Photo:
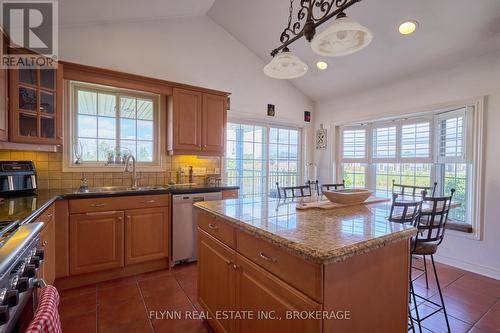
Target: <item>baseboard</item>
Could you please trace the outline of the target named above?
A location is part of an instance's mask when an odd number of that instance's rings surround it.
[[[454,258],[449,257],[440,255],[435,255],[434,257],[437,262],[445,264],[465,270],[471,272],[486,276],[500,281],[500,270],[492,267],[480,265],[461,260]]]

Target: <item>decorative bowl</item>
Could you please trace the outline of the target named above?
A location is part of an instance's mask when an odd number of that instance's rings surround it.
[[[361,203],[367,200],[373,193],[372,191],[364,189],[345,189],[343,190],[323,191],[323,195],[327,196],[327,199],[334,203],[345,204],[352,204]]]

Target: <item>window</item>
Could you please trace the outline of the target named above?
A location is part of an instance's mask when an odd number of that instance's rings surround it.
[[[337,175],[339,179],[344,179],[348,187],[363,187],[373,189],[377,196],[390,197],[392,193],[392,181],[404,185],[433,186],[434,182],[438,183],[436,195],[448,195],[453,187],[456,191],[454,201],[461,203],[460,207],[450,211],[451,221],[472,224],[473,217],[478,215],[475,211],[479,209],[478,199],[480,192],[474,184],[479,184],[476,178],[481,161],[478,155],[472,154],[472,142],[480,149],[481,139],[477,133],[483,127],[478,127],[482,117],[482,111],[477,111],[482,104],[478,103],[445,111],[431,112],[419,117],[408,117],[352,126],[343,126],[338,128],[340,133]]]
[[[116,163],[118,157],[122,158],[127,155],[132,155],[136,158],[138,165],[147,166],[160,166],[159,139],[159,117],[158,104],[159,96],[151,94],[102,86],[71,82],[72,95],[71,128],[72,145],[69,150],[69,167],[101,167],[105,165]],[[77,162],[78,155],[81,155],[81,164]]]
[[[261,126],[231,123],[228,123],[227,128],[226,157],[225,161],[226,175],[226,180],[229,185],[236,185],[240,186],[240,194],[246,196],[256,196],[266,193],[266,174],[267,160],[265,154],[265,147],[266,149],[265,138],[266,128]]]
[[[226,156],[225,161],[225,172],[226,180],[229,185],[240,185],[240,195],[246,197],[264,195],[277,196],[275,182],[279,182],[280,186],[292,186],[298,184],[300,173],[300,145],[301,129],[267,126],[258,124],[228,123],[227,128]]]

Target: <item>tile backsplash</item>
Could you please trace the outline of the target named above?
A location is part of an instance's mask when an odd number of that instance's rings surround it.
[[[44,152],[18,151],[0,151],[0,160],[32,160],[35,164],[37,170],[38,188],[43,189],[76,188],[80,187],[80,180],[82,176],[82,172],[62,172],[62,158],[63,154],[59,152],[50,153]],[[150,185],[164,185],[171,181],[177,182],[176,172],[179,168],[189,166],[206,168],[207,172],[211,174],[218,170],[220,174],[221,166],[221,157],[215,157],[206,158],[188,155],[179,155],[175,156],[166,156],[166,170],[161,172],[139,172],[140,177],[139,184],[143,186]],[[88,180],[88,184],[92,187],[107,186],[126,186],[131,185],[131,174],[122,172],[85,172],[85,176]],[[198,184],[203,184],[206,176],[195,176],[194,181]]]

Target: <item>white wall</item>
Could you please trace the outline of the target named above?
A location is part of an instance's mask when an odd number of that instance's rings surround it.
[[[411,77],[399,82],[360,94],[331,99],[318,102],[315,108],[315,129],[322,123],[327,127],[336,122],[375,118],[385,115],[404,114],[423,107],[466,99],[479,96],[487,96],[485,108],[484,191],[484,239],[480,241],[469,239],[458,233],[447,233],[445,241],[439,251],[439,260],[460,267],[500,279],[500,174],[499,170],[500,160],[500,52],[488,54],[459,64],[453,64],[427,75],[423,74]],[[330,181],[332,176],[331,161],[332,152],[330,143],[328,151],[314,151],[314,158],[317,164],[320,181]],[[328,134],[332,134],[331,127]]]
[[[204,87],[231,92],[231,111],[228,115],[236,115],[240,117],[261,119],[268,122],[272,121],[303,126],[303,111],[308,110],[312,111],[313,103],[304,95],[288,82],[268,78],[263,73],[264,62],[226,31],[205,15],[200,17],[176,18],[165,20],[89,25],[60,26],[60,58],[67,61],[105,68]],[[276,118],[270,118],[266,116],[268,102],[276,105]]]

